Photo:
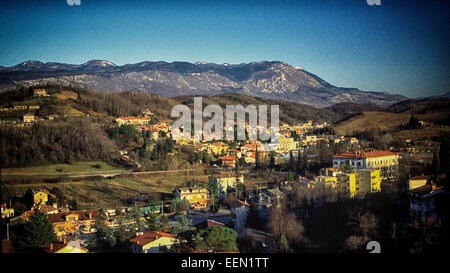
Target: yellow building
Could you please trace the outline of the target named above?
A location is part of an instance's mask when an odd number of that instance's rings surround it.
[[[220,142],[214,142],[216,143],[209,144],[207,147],[208,150],[214,155],[227,153],[229,148],[228,146]]]
[[[23,122],[26,123],[31,123],[35,121],[35,116],[32,114],[25,114],[23,117]]]
[[[34,89],[34,96],[37,97],[44,96],[48,96],[48,94],[47,94],[45,89]]]
[[[381,170],[381,178],[384,180],[389,180],[394,178],[397,176],[398,158],[399,158],[398,154],[388,151],[367,150],[363,151],[348,152],[340,154],[333,156],[333,167],[336,168],[344,167],[348,163],[352,168],[356,170],[367,169],[377,169]]]
[[[190,203],[191,207],[198,208],[206,208],[208,199],[209,199],[209,192],[206,188],[202,187],[187,187],[183,188],[178,188],[175,192],[174,194],[175,198],[184,199],[188,200]]]
[[[290,151],[297,150],[298,148],[297,142],[292,138],[290,137],[284,137],[280,135],[279,141],[277,149],[278,154],[279,153],[289,153]]]
[[[43,204],[46,204],[48,201],[48,193],[40,190],[35,192],[34,191],[33,196],[34,204],[35,206]]]
[[[40,106],[38,105],[32,105],[28,106],[28,109],[31,110],[39,110],[40,108]]]
[[[100,214],[100,210],[82,210],[78,211],[74,211],[67,213],[63,212],[54,214],[47,215],[49,222],[53,224],[55,233],[58,239],[61,240],[68,235],[76,234],[80,231],[86,233],[90,233],[94,231],[95,222]]]
[[[336,193],[343,197],[350,198],[355,198],[357,190],[356,185],[356,177],[355,173],[348,173],[346,174],[340,173],[333,176],[328,176],[324,175],[320,176],[316,176],[313,181],[307,183],[308,188],[313,188],[319,186],[319,185],[327,187],[331,189]]]
[[[356,187],[356,174],[354,173],[349,173],[347,174],[346,175],[348,180],[349,190],[350,198],[354,198],[356,195],[357,188]]]
[[[14,216],[14,208],[8,208],[6,203],[2,203],[1,206],[1,215],[2,219],[5,218],[10,218]]]
[[[408,190],[411,190],[425,185],[430,177],[431,176],[427,175],[425,176],[417,176],[413,177],[408,180]]]
[[[304,135],[306,136],[302,136],[301,143],[302,141],[302,146],[304,146],[315,145],[317,142],[317,136],[313,135]]]
[[[81,246],[80,245],[79,243],[75,241],[70,241],[72,242],[64,243],[49,243],[41,246],[41,249],[48,253],[88,253],[88,249],[85,248]]]
[[[236,175],[236,173],[230,172],[225,172],[227,173],[223,173],[211,176],[209,178],[210,181],[215,181],[218,183],[220,190],[220,195],[223,196],[227,193],[230,188],[232,188],[236,187],[236,185],[237,181],[238,181],[243,184],[244,184],[244,176],[242,175]]]
[[[159,231],[147,231],[141,235],[131,239],[129,241],[131,244],[131,249],[133,253],[160,253],[163,247],[169,249],[173,247],[178,241],[174,235],[166,233]]]

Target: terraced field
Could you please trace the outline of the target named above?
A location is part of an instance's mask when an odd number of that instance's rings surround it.
[[[86,175],[112,174],[125,172],[124,168],[117,167],[109,165],[107,163],[99,161],[92,161],[88,162],[75,162],[71,164],[53,164],[41,166],[26,167],[20,168],[1,168],[1,180],[4,181],[11,179],[26,178],[34,177],[35,178],[42,178],[65,177],[73,176]]]

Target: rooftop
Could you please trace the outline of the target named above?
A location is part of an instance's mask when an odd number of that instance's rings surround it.
[[[129,240],[129,242],[134,243],[141,246],[145,245],[154,241],[162,237],[176,238],[174,237],[176,236],[171,234],[158,231],[147,231],[143,234],[135,237]]]
[[[370,158],[388,156],[392,156],[397,154],[387,150],[382,151],[376,150],[374,151],[361,151],[349,152],[338,154],[333,156],[333,158],[359,158],[361,159],[366,158]]]

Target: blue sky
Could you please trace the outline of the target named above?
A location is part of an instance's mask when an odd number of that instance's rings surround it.
[[[91,59],[103,59],[111,61],[118,65],[143,61],[200,61],[220,63],[240,63],[267,60],[272,61],[276,60],[299,66],[337,86],[354,87],[367,91],[383,91],[402,94],[411,97],[436,95],[450,92],[449,7],[448,1],[393,1],[381,0],[381,6],[368,6],[366,0],[308,1],[166,1],[103,1],[81,0],[81,6],[68,6],[65,0],[46,1],[2,0],[0,4],[0,66],[10,66],[28,60],[52,61],[71,63],[83,63]]]

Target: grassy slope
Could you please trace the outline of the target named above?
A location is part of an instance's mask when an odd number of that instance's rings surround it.
[[[53,164],[41,166],[26,167],[20,168],[1,168],[1,178],[3,181],[8,179],[24,177],[38,177],[42,178],[47,177],[78,175],[94,175],[100,173],[113,172],[120,172],[124,170],[123,168],[111,166],[103,162],[97,161],[90,162],[75,162],[71,164]],[[100,168],[93,167],[97,164],[101,166]]]
[[[358,114],[333,126],[334,131],[339,135],[351,135],[357,132],[366,130],[374,128],[383,130],[396,128],[394,127],[405,124],[409,121],[410,115],[406,114],[401,114],[382,112],[363,112],[365,113]]]
[[[208,177],[204,175],[200,176],[163,175],[162,175],[155,175],[155,176],[143,178],[120,178],[107,180],[72,182],[47,183],[33,184],[20,184],[12,186],[12,190],[16,196],[22,196],[29,187],[45,187],[49,189],[55,187],[59,189],[70,199],[74,199],[83,206],[88,207],[90,204],[110,206],[119,205],[126,201],[130,197],[143,194],[166,193],[172,193],[175,188],[183,186],[186,181],[195,179],[197,181],[203,183],[207,183]]]

